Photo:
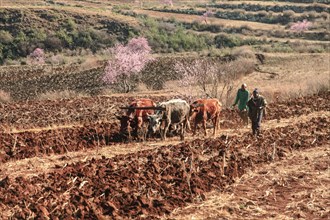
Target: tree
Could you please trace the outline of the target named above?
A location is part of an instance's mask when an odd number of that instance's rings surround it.
[[[303,22],[299,21],[291,25],[290,29],[291,31],[300,32],[307,31],[312,25],[313,24],[305,19],[302,21]]]
[[[192,60],[187,60],[178,62],[175,66],[177,73],[181,75],[180,86],[188,90],[192,89],[194,91],[189,91],[189,93],[198,90],[205,96],[210,98],[218,98],[225,101],[226,106],[229,102],[229,98],[233,90],[235,81],[246,75],[251,74],[254,70],[255,64],[255,60],[250,58],[239,57],[232,61],[222,61],[216,58],[200,58]]]
[[[132,77],[137,76],[149,61],[153,60],[150,55],[151,49],[146,38],[142,37],[137,37],[139,38],[134,38],[129,41],[126,46],[119,44],[112,48],[110,50],[113,56],[112,59],[109,60],[105,69],[105,73],[103,77],[103,81],[108,84],[116,84],[122,92],[128,93],[133,89],[134,83],[132,81]]]
[[[192,84],[196,83],[201,92],[205,95],[210,97],[216,95],[211,93],[212,88],[216,88],[218,85],[218,70],[216,65],[212,60],[199,58],[201,59],[186,60],[176,63],[175,66],[176,71],[182,76],[180,83],[181,87],[189,89]]]
[[[31,64],[44,64],[45,62],[45,57],[44,50],[40,48],[36,48],[29,56]]]

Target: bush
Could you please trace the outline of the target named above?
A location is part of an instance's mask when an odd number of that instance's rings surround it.
[[[27,31],[28,34],[27,35],[29,39],[30,42],[38,43],[39,42],[43,42],[47,37],[47,36],[44,30],[42,29],[31,29]]]
[[[2,30],[0,32],[0,42],[3,44],[7,44],[12,43],[14,39],[10,32]]]
[[[77,29],[77,25],[76,25],[75,21],[70,18],[66,21],[65,27],[67,31],[71,32]]]
[[[59,37],[55,36],[48,36],[45,41],[45,46],[51,50],[56,51],[61,51],[63,46],[62,43],[61,39]]]
[[[71,35],[68,34],[66,30],[62,29],[55,33],[59,40],[60,39],[62,46],[63,44],[65,48],[66,47],[72,48],[74,41]]]
[[[90,30],[82,30],[78,32],[78,36],[76,40],[76,46],[86,48],[90,48],[92,46],[93,42],[93,40],[91,36]]]
[[[217,48],[232,47],[241,46],[242,44],[241,39],[237,37],[229,35],[224,34],[220,34],[215,37],[215,44]]]

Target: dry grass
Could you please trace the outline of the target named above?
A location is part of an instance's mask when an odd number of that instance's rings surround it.
[[[286,99],[292,97],[300,96],[317,92],[320,90],[326,90],[330,89],[330,63],[329,54],[266,54],[266,63],[260,66],[260,69],[265,72],[256,72],[241,80],[248,84],[250,91],[254,88],[259,88],[264,95],[270,100],[277,96],[281,99]]]
[[[251,91],[255,88],[259,88],[261,94],[265,96],[268,101],[271,102],[277,98],[281,100],[315,93],[322,90],[330,90],[330,63],[329,54],[324,53],[322,54],[278,54],[265,54],[265,64],[259,64],[259,69],[262,71],[256,71],[240,79],[233,83],[234,86],[229,98],[229,104],[234,101],[237,90],[244,81],[248,86],[248,90]],[[193,84],[189,87],[181,88],[178,82],[174,81],[166,83],[166,88],[183,95],[190,96],[198,96],[202,97],[206,95],[197,89]],[[235,49],[230,53],[239,54],[244,54],[245,48],[241,49]],[[243,64],[238,64],[237,68],[244,68]],[[226,100],[220,100],[225,104],[226,104]],[[247,49],[246,54],[250,54]]]

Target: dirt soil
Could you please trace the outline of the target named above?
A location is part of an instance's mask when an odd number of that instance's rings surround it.
[[[222,191],[226,189],[250,169],[271,161],[285,159],[290,151],[297,149],[304,149],[316,146],[330,145],[329,117],[318,117],[306,122],[293,125],[266,130],[260,139],[254,139],[248,135],[242,136],[224,136],[214,139],[201,140],[197,139],[191,142],[186,142],[114,157],[110,158],[93,159],[86,161],[81,161],[64,166],[57,166],[53,172],[40,174],[28,179],[23,176],[14,178],[5,177],[0,182],[0,198],[3,203],[2,210],[3,216],[18,218],[34,217],[39,218],[99,218],[159,218],[165,214],[169,214],[176,208],[185,206],[191,203],[206,200],[206,193],[216,189]],[[275,188],[275,193],[283,188]]]
[[[0,218],[25,219],[29,218],[44,219],[159,219],[163,218],[174,219],[200,218],[205,219],[233,218],[238,219],[297,218],[301,217],[308,219],[329,217],[328,201],[329,193],[327,189],[329,165],[328,161],[330,140],[329,92],[309,97],[303,97],[269,106],[268,120],[264,121],[262,135],[259,139],[251,136],[249,128],[239,128],[236,111],[224,110],[221,133],[214,137],[190,136],[182,143],[177,136],[164,143],[155,138],[145,142],[124,143],[118,136],[118,122],[109,120],[109,123],[86,124],[70,127],[24,131],[5,129],[1,132],[0,197]],[[64,106],[71,105],[67,109],[69,119],[78,105],[63,101]],[[17,105],[12,107],[18,114],[25,111]],[[32,126],[37,113],[31,113],[29,118]],[[215,212],[203,213],[203,207],[215,209]],[[53,121],[64,120],[56,115]],[[51,106],[60,106],[60,103],[51,103]],[[230,122],[235,117],[236,123]],[[195,207],[194,212],[188,209]]]
[[[187,207],[177,209],[169,216],[164,219],[330,219],[330,213],[329,205],[330,192],[329,188],[330,182],[329,176],[330,156],[330,149],[328,144],[323,146],[317,147],[300,151],[295,151],[289,154],[286,159],[273,163],[261,165],[250,170],[245,174],[236,180],[235,183],[229,186],[223,191],[212,191],[206,195],[207,199],[200,203],[188,205]]]

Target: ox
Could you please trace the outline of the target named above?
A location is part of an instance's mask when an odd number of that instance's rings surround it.
[[[199,99],[195,101],[190,105],[190,114],[191,118],[194,122],[193,135],[197,134],[196,133],[197,124],[202,122],[205,136],[207,135],[206,128],[206,124],[207,120],[212,120],[214,128],[213,133],[214,136],[216,134],[216,130],[219,129],[220,124],[219,122],[220,118],[220,114],[222,106],[222,105],[218,99]]]
[[[130,141],[131,138],[131,131],[136,134],[138,138],[144,140],[146,139],[147,129],[148,119],[148,115],[153,114],[154,114],[154,109],[151,109],[156,106],[156,102],[155,104],[151,99],[142,98],[140,99],[134,100],[129,106],[127,111],[125,115],[121,116],[117,116],[117,119],[121,120],[120,121],[121,127],[120,125],[120,130],[121,134],[128,133],[128,137]],[[138,109],[138,107],[146,107],[144,108],[152,107],[149,109]],[[142,134],[142,139],[141,137]]]
[[[149,116],[149,127],[148,131],[151,133],[155,133],[159,130],[161,135],[162,140],[166,140],[166,134],[170,127],[176,128],[180,124],[180,136],[181,140],[184,140],[185,129],[189,122],[189,117],[190,107],[188,103],[184,100],[180,99],[173,99],[166,102],[160,103],[158,106],[163,109],[158,111],[157,110],[156,114]]]

